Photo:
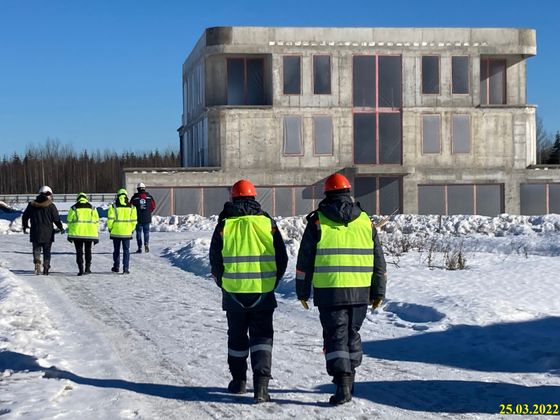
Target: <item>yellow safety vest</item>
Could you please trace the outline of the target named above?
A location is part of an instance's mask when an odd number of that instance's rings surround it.
[[[93,240],[98,239],[98,226],[99,216],[96,207],[88,208],[77,208],[76,206],[72,206],[69,210],[67,216],[68,232],[68,238],[70,239]]]
[[[110,232],[110,238],[127,239],[131,239],[137,222],[137,211],[134,206],[120,207],[113,203],[109,208],[107,225]]]
[[[223,245],[222,252],[224,267],[224,272],[222,278],[222,288],[228,293],[267,293],[274,290],[277,271],[272,231],[271,220],[263,215],[251,215],[225,219],[223,235]]]
[[[372,237],[372,224],[366,213],[362,212],[358,218],[346,225],[331,220],[318,211],[320,226],[321,238],[317,245],[317,250],[315,260],[315,267],[313,275],[313,287],[318,288],[338,288],[369,287],[371,283],[374,262],[373,251],[374,245]]]

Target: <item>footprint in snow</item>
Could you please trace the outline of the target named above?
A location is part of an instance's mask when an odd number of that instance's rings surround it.
[[[394,314],[400,320],[413,323],[421,323],[436,322],[445,318],[445,314],[442,313],[431,307],[412,303],[402,302],[396,302],[390,301],[384,305],[384,311]],[[424,330],[429,327],[423,326],[414,326],[413,328],[417,330]]]

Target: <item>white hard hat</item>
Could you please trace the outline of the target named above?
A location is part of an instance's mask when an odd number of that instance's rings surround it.
[[[146,187],[144,183],[141,182],[137,184],[137,189],[145,189]]]
[[[51,194],[52,196],[52,189],[48,186],[44,185],[46,186],[42,186],[39,191],[39,194],[43,194],[46,195]]]

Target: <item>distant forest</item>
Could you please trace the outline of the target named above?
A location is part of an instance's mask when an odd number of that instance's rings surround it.
[[[0,163],[0,194],[25,194],[36,193],[41,185],[49,185],[53,190],[54,194],[85,192],[90,193],[115,191],[123,185],[122,169],[129,167],[179,167],[179,153],[174,150],[142,152],[123,152],[119,154],[113,151],[76,152],[72,146],[64,144],[55,139],[48,139],[44,145],[38,146],[28,146],[23,155],[15,154],[9,157],[5,155]]]

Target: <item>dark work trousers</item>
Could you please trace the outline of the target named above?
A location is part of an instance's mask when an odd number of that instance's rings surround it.
[[[228,364],[233,378],[236,379],[246,380],[247,362],[247,358],[250,353],[251,356],[251,364],[254,377],[264,376],[271,377],[272,352],[273,338],[273,316],[274,310],[264,310],[262,311],[226,311],[228,326]]]
[[[93,240],[85,240],[73,239],[75,247],[76,253],[76,261],[81,272],[84,266],[84,247],[85,249],[85,264],[86,268],[90,268],[92,259],[92,246]]]
[[[113,252],[113,267],[118,269],[120,265],[120,249],[122,243],[123,255],[123,270],[129,270],[130,250],[130,239],[113,238],[114,251]]]
[[[136,237],[138,248],[142,248],[142,232],[144,236],[144,241],[145,245],[149,245],[149,243],[150,223],[137,223],[136,228]]]
[[[320,319],[323,329],[324,349],[328,374],[335,377],[354,373],[356,368],[361,365],[362,357],[362,346],[359,331],[365,318],[367,311],[367,305],[353,305],[329,307],[319,307]]]
[[[34,242],[32,243],[33,249],[33,257],[34,263],[39,264],[41,263],[41,252],[42,250],[44,260],[43,265],[50,268],[51,252],[52,242],[42,243]]]

